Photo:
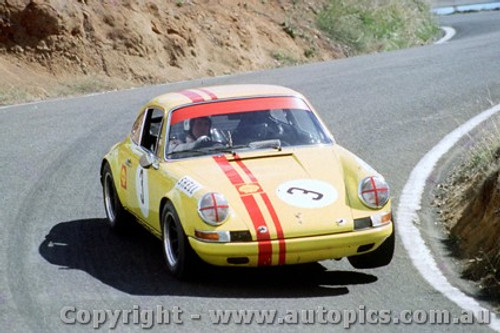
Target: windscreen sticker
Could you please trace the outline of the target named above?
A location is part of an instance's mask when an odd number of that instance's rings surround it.
[[[279,198],[290,205],[303,208],[319,208],[327,206],[335,202],[338,197],[338,193],[334,187],[328,183],[323,181],[310,179],[299,179],[286,182],[278,186],[276,193]]]
[[[188,176],[184,176],[176,183],[175,187],[184,193],[189,197],[192,197],[198,190],[202,188],[201,184],[200,184],[190,177]]]
[[[262,190],[259,184],[251,183],[250,184],[246,184],[238,185],[237,187],[238,191],[240,194],[241,195],[253,194],[262,192]]]
[[[148,177],[147,170],[138,165],[136,176],[136,189],[137,197],[140,209],[144,217],[147,218],[149,214],[149,198],[148,181]]]

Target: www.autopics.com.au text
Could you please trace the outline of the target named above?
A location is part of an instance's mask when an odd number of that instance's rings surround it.
[[[363,304],[356,309],[344,310],[331,309],[321,306],[311,309],[286,310],[280,311],[272,309],[262,310],[248,310],[222,309],[209,310],[205,313],[189,314],[178,306],[168,308],[158,304],[155,308],[142,308],[136,304],[132,308],[116,310],[104,309],[80,309],[74,306],[64,306],[60,312],[60,318],[63,323],[69,325],[90,325],[97,330],[106,324],[110,330],[120,325],[136,325],[142,328],[151,328],[156,325],[181,325],[188,321],[207,321],[213,325],[249,325],[253,324],[264,325],[299,325],[303,324],[338,325],[348,329],[354,324],[369,325],[396,325],[401,324],[405,325],[416,324],[447,325],[475,324],[488,325],[491,321],[491,317],[495,315],[488,311],[481,311],[477,313],[470,311],[462,310],[458,315],[446,310],[404,310],[400,311],[367,309]]]

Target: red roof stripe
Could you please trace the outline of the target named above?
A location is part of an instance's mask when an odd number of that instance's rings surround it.
[[[178,93],[183,95],[189,98],[193,103],[205,101],[205,98],[204,98],[199,94],[191,90],[185,90],[178,92]]]
[[[206,89],[200,88],[198,89],[196,89],[208,95],[212,100],[216,100],[217,98],[217,96],[212,92]]]

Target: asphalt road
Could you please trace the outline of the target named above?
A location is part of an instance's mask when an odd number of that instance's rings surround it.
[[[124,138],[140,106],[154,96],[164,92],[202,85],[230,83],[266,83],[286,85],[308,96],[340,143],[360,156],[385,175],[392,187],[396,208],[399,194],[414,166],[426,152],[457,126],[500,100],[500,12],[491,12],[443,17],[442,24],[457,27],[457,36],[448,43],[309,65],[213,79],[207,79],[71,99],[49,101],[0,109],[0,192],[0,327],[3,332],[67,332],[91,330],[91,325],[65,325],[60,318],[62,309],[78,309],[81,322],[87,319],[85,310],[130,310],[180,307],[183,324],[172,323],[153,327],[153,331],[253,331],[257,330],[286,331],[310,330],[319,331],[343,330],[342,325],[212,325],[208,310],[227,309],[265,309],[282,311],[315,309],[356,311],[359,319],[368,310],[392,310],[394,315],[406,310],[448,310],[460,316],[460,308],[431,287],[413,267],[404,248],[398,243],[394,260],[389,267],[364,271],[352,269],[346,260],[266,270],[210,269],[191,283],[178,282],[168,275],[162,261],[160,243],[141,229],[122,235],[112,234],[103,223],[104,213],[99,176],[99,161],[112,144]],[[350,331],[376,332],[382,329],[397,332],[477,332],[490,331],[486,326],[454,325],[372,325],[357,323]],[[140,330],[140,325],[120,323],[118,332]],[[101,327],[107,332],[110,321]],[[69,317],[75,318],[76,313],[68,312]],[[190,319],[199,314],[201,319]]]

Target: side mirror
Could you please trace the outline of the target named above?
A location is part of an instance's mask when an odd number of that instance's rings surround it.
[[[144,168],[147,169],[152,166],[156,171],[159,167],[159,163],[157,157],[152,154],[148,153],[146,153],[142,155],[139,161],[140,165]]]

